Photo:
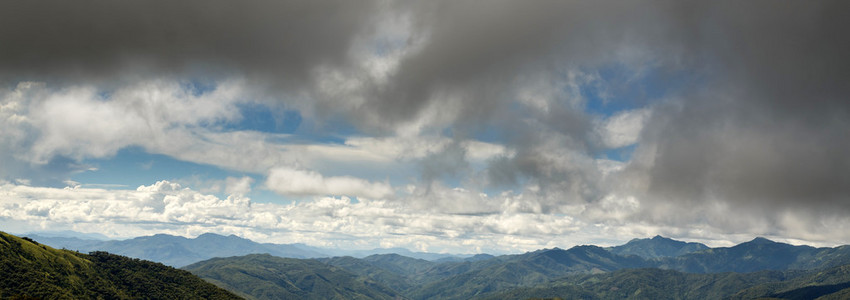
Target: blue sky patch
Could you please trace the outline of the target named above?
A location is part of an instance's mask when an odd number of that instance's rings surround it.
[[[282,110],[278,112],[266,105],[261,103],[251,102],[237,104],[237,107],[240,111],[242,118],[238,123],[232,124],[228,124],[225,129],[234,131],[247,130],[270,133],[279,133],[290,134],[296,132],[299,128],[302,122],[302,116],[298,111],[292,110]]]
[[[637,148],[638,144],[633,144],[627,146],[611,149],[603,149],[605,150],[596,157],[599,158],[603,158],[622,162],[626,162],[630,160],[632,155]]]
[[[651,103],[683,89],[687,85],[694,81],[693,75],[689,75],[682,71],[674,71],[655,68],[650,68],[639,73],[622,64],[615,64],[596,69],[599,79],[581,87],[581,94],[586,100],[586,111],[592,114],[610,116],[622,111],[644,107]]]
[[[96,171],[87,171],[75,174],[70,178],[85,185],[113,186],[117,187],[124,186],[134,188],[143,185],[149,185],[161,180],[176,181],[180,179],[193,177],[213,179],[224,178],[228,176],[239,177],[244,176],[238,173],[225,171],[216,167],[178,160],[165,155],[147,153],[144,149],[137,147],[129,147],[121,150],[113,157],[105,159],[87,160],[86,164],[96,167]]]

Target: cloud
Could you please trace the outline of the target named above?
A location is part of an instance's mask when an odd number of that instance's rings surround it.
[[[600,136],[604,146],[610,148],[619,148],[637,143],[642,129],[647,120],[650,116],[650,110],[646,109],[637,109],[639,110],[624,111],[607,118],[598,125],[597,131]]]
[[[126,5],[90,0],[78,2],[0,3],[0,39],[11,45],[0,50],[0,158],[2,178],[65,181],[68,174],[87,169],[84,159],[106,157],[127,146],[140,146],[149,152],[237,171],[268,175],[267,186],[286,195],[350,195],[379,199],[398,192],[385,179],[405,181],[395,187],[412,187],[392,201],[434,209],[433,214],[443,215],[479,214],[488,219],[509,208],[530,223],[563,215],[623,234],[656,232],[710,239],[746,232],[819,240],[846,238],[814,222],[818,218],[831,220],[848,212],[850,101],[847,25],[846,2],[744,3],[659,1],[655,2],[603,3],[494,1],[484,5],[453,1],[407,2],[242,2],[236,10],[226,1],[143,2]],[[234,106],[249,100],[299,111],[310,128],[344,136],[340,144],[307,142],[282,134],[222,130],[221,125],[243,118]],[[599,159],[607,150],[636,144],[631,160],[622,163]],[[457,233],[491,235],[459,220]],[[511,237],[512,242],[530,245],[529,239],[548,236],[529,230],[529,238]],[[208,91],[191,86],[194,81],[214,83]],[[244,181],[232,182],[231,191],[243,190]],[[345,223],[326,227],[344,232]],[[33,207],[34,215],[50,211]]]
[[[164,74],[193,77],[218,77],[232,71],[261,80],[276,78],[275,83],[298,84],[316,65],[343,63],[350,44],[360,31],[367,29],[378,3],[373,1],[354,3],[343,1],[316,3],[305,1],[270,2],[266,1],[248,1],[237,4],[226,1],[157,1],[122,4],[96,0],[74,2],[52,1],[39,3],[7,3],[2,5],[0,38],[9,44],[0,54],[0,64],[5,66],[0,76],[4,80],[42,80],[46,77],[62,81],[107,82],[116,79],[134,81],[140,77],[159,76]]]
[[[267,177],[266,183],[266,187],[280,194],[286,195],[305,196],[324,195],[345,196],[362,197],[372,199],[383,199],[393,197],[394,192],[392,187],[387,183],[375,182],[371,182],[358,178],[346,176],[339,176],[325,177],[318,173],[313,171],[281,167],[272,169]]]
[[[19,83],[16,88],[1,94],[4,110],[10,113],[5,119],[10,131],[2,133],[4,138],[14,139],[11,144],[23,148],[16,151],[20,157],[29,162],[44,164],[57,155],[76,159],[109,157],[120,149],[129,146],[143,146],[154,148],[160,143],[175,142],[169,137],[181,134],[189,128],[210,124],[236,121],[240,116],[235,106],[242,94],[239,82],[223,82],[207,93],[195,94],[179,83],[154,80],[142,82],[115,90],[106,96],[93,86],[73,86],[57,90],[48,88],[45,83],[25,82]]]
[[[347,137],[342,145],[303,142],[290,135],[249,131],[227,130],[222,128],[244,118],[238,108],[240,104],[252,101],[251,93],[243,81],[237,80],[216,83],[200,93],[191,85],[153,79],[106,92],[91,86],[71,86],[59,89],[50,88],[45,83],[23,82],[13,89],[0,92],[5,130],[0,135],[6,142],[2,146],[8,148],[2,156],[9,166],[3,170],[6,179],[25,177],[54,178],[51,184],[60,184],[75,172],[92,169],[79,162],[92,158],[109,158],[123,148],[134,146],[144,148],[148,153],[163,154],[185,161],[216,166],[225,169],[266,175],[274,166],[301,166],[322,171],[343,172],[352,171],[375,178],[386,178],[407,164],[414,165],[421,159],[442,151],[454,143],[469,155],[464,158],[481,165],[494,156],[510,155],[510,151],[502,145],[471,140],[454,141],[450,138],[434,136],[384,137]],[[31,169],[40,167],[46,170],[36,173]]]
[[[577,223],[570,219],[535,214],[453,215],[407,208],[395,202],[362,199],[355,203],[347,198],[318,197],[311,201],[288,205],[255,203],[237,194],[223,199],[200,193],[171,182],[161,181],[148,186],[141,186],[134,190],[110,190],[75,187],[63,189],[25,186],[6,183],[0,184],[0,192],[7,196],[0,203],[0,222],[25,222],[45,228],[65,227],[80,231],[97,231],[112,237],[127,237],[161,232],[190,236],[206,232],[234,233],[261,241],[283,243],[302,242],[322,246],[369,248],[378,246],[419,248],[432,251],[470,252],[469,247],[490,251],[518,251],[541,246],[542,236],[557,235],[576,230]]]
[[[699,7],[692,17],[700,22],[677,21],[691,37],[679,41],[689,50],[683,53],[688,64],[703,69],[701,83],[652,107],[652,116],[643,129],[635,159],[628,168],[627,182],[640,183],[641,188],[633,192],[642,199],[652,220],[677,225],[689,223],[687,217],[681,219],[657,216],[654,209],[674,215],[686,215],[694,207],[725,207],[749,212],[751,218],[774,225],[791,213],[805,219],[812,212],[826,217],[846,213],[850,207],[844,199],[850,192],[850,182],[843,169],[850,165],[847,153],[850,147],[845,137],[850,127],[850,106],[846,100],[850,88],[835,80],[850,75],[850,61],[841,53],[850,47],[848,39],[834,38],[843,34],[847,20],[832,12],[848,8],[843,2],[800,3],[768,7],[759,2],[751,2],[744,5],[719,4]],[[740,230],[749,224],[729,222],[728,231]]]
[[[747,231],[725,232],[713,225],[726,214],[726,220],[733,220],[738,212],[733,209],[718,207],[711,215],[692,224],[691,228],[671,227],[643,222],[624,222],[621,217],[608,214],[593,215],[581,213],[578,207],[573,207],[571,215],[543,214],[520,207],[538,200],[532,190],[522,194],[506,194],[492,198],[464,190],[444,190],[441,196],[432,199],[443,203],[425,204],[425,208],[407,205],[418,196],[414,194],[404,201],[393,201],[361,199],[355,202],[346,197],[316,197],[312,200],[285,205],[270,203],[253,203],[242,195],[231,195],[223,198],[201,193],[172,182],[161,181],[138,189],[47,188],[1,183],[0,190],[5,196],[0,202],[0,224],[29,224],[29,228],[68,228],[82,232],[99,232],[114,238],[122,238],[159,233],[194,236],[207,232],[234,234],[264,242],[289,243],[299,242],[320,246],[367,249],[377,247],[404,247],[428,251],[512,253],[550,247],[567,247],[585,242],[609,244],[630,237],[658,234],[708,242],[713,245],[726,245],[751,239],[753,234],[771,227],[770,237],[797,236],[797,240],[820,245],[833,245],[850,241],[850,237],[843,231],[823,230],[827,228],[848,226],[846,218],[801,218],[799,214],[785,213],[782,222],[771,224],[743,218],[737,220],[751,226]],[[490,203],[496,203],[499,208],[486,213],[476,213],[474,207],[452,211],[443,211],[450,205],[462,205],[470,202],[461,199],[471,196]],[[634,209],[635,200],[610,198],[606,200],[603,209],[624,212]]]
[[[251,186],[255,180],[253,178],[246,176],[240,178],[228,177],[226,179],[225,194],[234,194],[243,195],[248,194],[251,190]]]

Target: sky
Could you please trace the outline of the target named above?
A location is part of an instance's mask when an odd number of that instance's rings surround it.
[[[353,249],[402,247],[417,251],[464,253],[512,253],[585,244],[610,245],[656,235],[724,247],[760,236],[791,243],[824,246],[850,244],[850,30],[847,1],[371,1],[167,1],[47,0],[0,2],[0,228],[9,232],[70,230],[122,238],[163,233],[192,237],[207,232],[237,235],[257,241]]]

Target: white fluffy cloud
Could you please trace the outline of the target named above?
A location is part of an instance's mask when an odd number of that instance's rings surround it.
[[[571,218],[530,213],[497,213],[477,215],[442,213],[438,211],[424,211],[393,201],[362,199],[354,203],[346,197],[317,197],[312,201],[286,205],[254,203],[238,194],[223,199],[195,191],[167,181],[161,181],[149,186],[141,186],[134,190],[112,190],[81,188],[55,188],[33,187],[5,183],[0,186],[0,224],[11,222],[25,222],[45,229],[68,228],[80,231],[97,231],[113,237],[126,237],[163,232],[191,236],[206,232],[233,233],[262,241],[287,243],[300,242],[322,246],[351,247],[407,247],[420,250],[465,252],[472,251],[508,252],[530,250],[545,246],[561,246],[569,242],[560,236],[576,231],[581,224]]]
[[[596,130],[604,145],[609,148],[619,148],[637,143],[640,134],[647,120],[651,115],[651,110],[647,109],[635,109],[637,110],[624,111],[609,117],[603,121],[598,122]]]
[[[114,155],[120,148],[135,145],[151,148],[166,148],[168,144],[178,142],[180,136],[187,135],[186,129],[197,126],[237,120],[240,116],[235,104],[243,100],[243,84],[237,81],[220,83],[213,90],[203,93],[197,93],[184,85],[172,81],[152,80],[106,92],[90,86],[72,86],[55,90],[39,83],[21,83],[11,94],[26,93],[30,95],[19,100],[26,107],[27,123],[37,130],[37,136],[30,150],[32,162],[43,163],[58,154],[78,159]]]
[[[389,183],[383,182],[371,182],[358,178],[346,176],[338,176],[326,177],[314,171],[302,170],[282,167],[272,169],[268,175],[266,185],[271,190],[284,195],[306,196],[326,195],[362,197],[373,199],[380,199],[393,197],[394,192]]]
[[[89,158],[102,158],[112,156],[120,149],[131,146],[143,147],[147,152],[167,155],[180,160],[216,166],[224,169],[265,175],[273,168],[281,166],[300,166],[321,172],[347,170],[364,170],[367,165],[375,178],[392,177],[400,165],[408,164],[443,150],[454,142],[450,138],[435,136],[346,137],[344,144],[305,143],[288,135],[252,131],[222,130],[222,126],[244,118],[238,108],[238,104],[254,101],[244,81],[234,79],[218,82],[206,91],[198,91],[193,86],[162,80],[149,80],[111,90],[98,89],[92,86],[69,86],[57,89],[39,82],[22,82],[13,89],[0,90],[0,123],[4,128],[0,133],[4,159],[43,165],[58,154],[79,161]],[[494,156],[510,155],[510,151],[501,145],[471,140],[460,141],[468,159],[481,164]],[[10,180],[16,178],[13,174],[4,174]]]
[[[492,197],[466,190],[451,190],[440,192],[438,197],[424,198],[414,193],[395,200],[371,200],[364,198],[355,202],[346,197],[316,197],[312,200],[284,205],[271,203],[252,203],[249,199],[237,194],[222,198],[206,194],[166,181],[130,190],[110,190],[75,187],[65,189],[26,186],[9,183],[0,183],[0,225],[27,224],[29,229],[40,228],[44,230],[69,229],[85,232],[99,232],[115,238],[164,233],[193,236],[206,232],[234,234],[264,242],[288,243],[301,242],[318,246],[355,248],[400,247],[428,251],[468,252],[481,251],[500,253],[528,251],[546,247],[569,247],[579,243],[613,244],[638,236],[660,234],[719,245],[726,245],[751,239],[753,232],[772,226],[778,240],[826,245],[847,242],[850,238],[846,233],[825,233],[812,226],[849,226],[847,219],[810,220],[789,212],[779,223],[751,222],[752,232],[727,232],[712,220],[727,215],[730,220],[736,213],[724,207],[700,208],[700,213],[709,216],[697,220],[691,228],[665,227],[662,222],[648,223],[627,220],[639,210],[639,200],[628,197],[608,197],[598,206],[574,205],[561,208],[567,213],[541,213],[529,204],[541,201],[532,189],[520,194],[507,193]],[[463,204],[485,204],[486,211],[463,208]],[[796,240],[781,239],[783,233],[805,238]]]

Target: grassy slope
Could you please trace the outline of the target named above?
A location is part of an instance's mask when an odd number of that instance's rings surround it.
[[[178,297],[185,299],[239,299],[234,295],[184,271],[168,267],[161,264],[133,259],[101,252],[88,255],[66,250],[59,250],[8,234],[0,232],[0,274],[4,275],[0,283],[0,298],[15,297],[30,297],[56,299],[104,298],[111,299],[150,298]]]

